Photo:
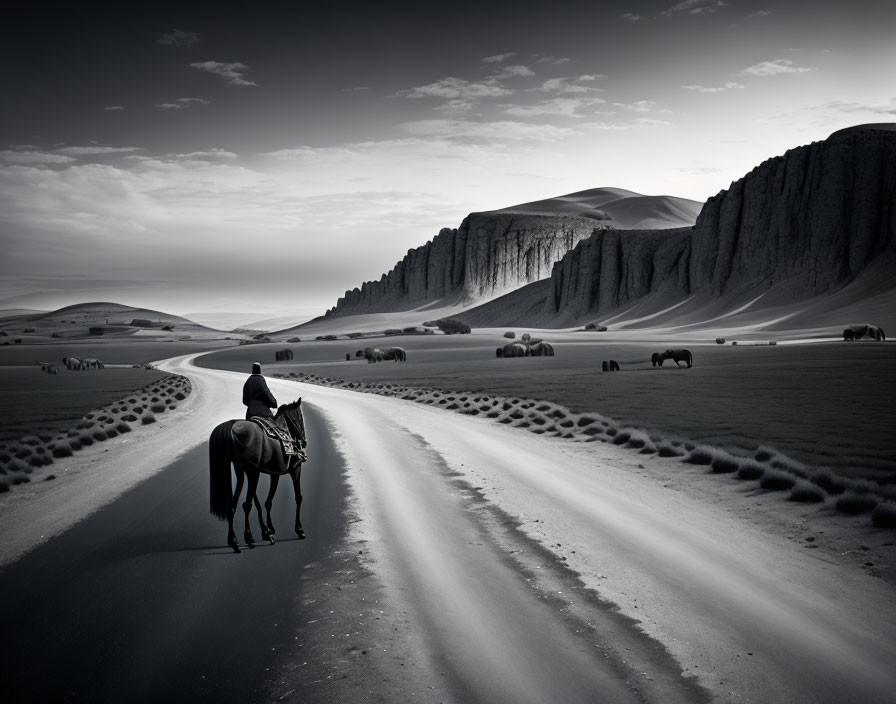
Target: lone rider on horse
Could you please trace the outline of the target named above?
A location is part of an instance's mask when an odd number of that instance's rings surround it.
[[[247,420],[254,416],[274,417],[270,409],[278,406],[277,402],[268,387],[265,379],[261,373],[261,366],[258,361],[252,364],[252,373],[244,383],[243,392],[243,404],[247,406],[246,416]]]

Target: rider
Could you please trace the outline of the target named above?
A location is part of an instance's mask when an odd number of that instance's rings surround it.
[[[256,416],[273,417],[270,408],[276,408],[278,403],[270,391],[264,378],[261,373],[261,366],[259,362],[254,362],[252,366],[252,373],[245,382],[243,389],[243,404],[247,406],[246,419]]]

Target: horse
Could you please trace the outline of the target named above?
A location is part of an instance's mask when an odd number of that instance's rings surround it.
[[[607,361],[605,359],[602,363],[602,371],[605,372],[620,371],[619,363],[615,360],[611,360]]]
[[[879,341],[885,341],[886,337],[883,329],[873,325],[866,324],[864,325],[851,325],[843,331],[843,337],[845,341],[858,340],[866,336]]]
[[[83,368],[88,369],[103,369],[104,367],[103,363],[99,360],[94,358],[86,358],[82,360],[82,364]]]
[[[294,355],[291,349],[285,348],[287,349],[275,351],[275,361],[289,361],[294,359]]]
[[[255,542],[251,532],[249,519],[253,501],[257,509],[262,538],[273,544],[275,531],[270,512],[281,474],[289,474],[293,481],[296,503],[295,524],[294,529],[300,540],[306,537],[299,518],[302,501],[300,485],[302,463],[307,459],[303,453],[286,457],[279,442],[269,437],[258,423],[248,420],[228,420],[216,426],[209,437],[210,513],[222,520],[228,520],[228,545],[237,553],[241,552],[234,530],[233,523],[245,476],[248,480],[246,499],[242,505],[245,515],[244,539],[249,548],[254,548]],[[296,402],[280,406],[273,420],[274,424],[291,437],[297,448],[304,449],[307,444],[300,397]],[[261,472],[271,475],[270,489],[265,502],[266,522],[262,520],[261,506],[256,492]],[[231,491],[231,464],[236,472],[236,489]]]
[[[393,360],[396,362],[405,362],[407,359],[407,353],[402,347],[393,347],[383,350],[383,360]]]
[[[543,341],[531,342],[528,346],[528,356],[555,356],[554,347],[550,343]]]
[[[686,349],[668,349],[663,352],[653,354],[651,359],[653,367],[661,366],[666,359],[671,359],[676,362],[676,366],[680,366],[679,362],[685,362],[688,369],[693,366],[692,353]]]
[[[366,358],[368,363],[374,363],[383,361],[384,357],[384,354],[382,350],[378,348],[371,348],[369,347],[364,349],[364,355]]]
[[[84,368],[82,363],[79,359],[72,357],[64,357],[62,361],[66,366],[68,370],[81,370]]]
[[[503,345],[505,346],[498,348],[497,347],[496,356],[505,358],[512,357],[521,357],[528,356],[529,352],[529,346],[518,342],[514,342]]]

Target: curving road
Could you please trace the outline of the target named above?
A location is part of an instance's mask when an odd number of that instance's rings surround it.
[[[885,701],[896,685],[891,666],[896,652],[892,590],[810,558],[786,542],[765,536],[636,474],[641,457],[610,446],[572,446],[475,419],[392,399],[274,380],[269,385],[281,403],[303,396],[311,457],[303,473],[303,520],[309,537],[232,555],[224,546],[225,526],[208,516],[205,438],[219,418],[239,415],[234,403],[245,375],[194,367],[186,357],[162,365],[195,380],[194,409],[163,436],[187,452],[175,460],[159,459],[160,471],[0,572],[0,625],[4,641],[2,680],[13,701],[303,700],[515,702]],[[291,488],[282,486],[275,512],[283,534],[291,521]]]

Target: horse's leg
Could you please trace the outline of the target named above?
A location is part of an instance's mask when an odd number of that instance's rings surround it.
[[[275,529],[272,522],[271,511],[273,503],[273,499],[276,493],[279,483],[280,476],[275,474],[276,475],[271,475],[271,481],[268,495],[265,501],[266,517],[267,527],[266,525],[267,536],[264,535],[264,529],[263,532],[263,536],[273,544],[274,542]]]
[[[299,462],[297,468],[290,471],[293,482],[296,503],[295,526],[295,531],[299,539],[303,539],[306,537],[300,519],[300,513],[302,501],[302,496],[300,486],[302,464]]]
[[[257,486],[260,474],[256,471],[251,471],[247,473],[247,496],[246,500],[243,504],[243,508],[245,515],[245,521],[244,540],[250,548],[254,548],[255,544],[254,538],[251,532],[249,520],[253,502],[257,490]]]
[[[231,511],[235,514],[242,491],[244,479],[244,473],[241,467],[240,467],[235,464],[236,480],[236,486],[234,490],[232,502]]]
[[[230,507],[228,513],[228,545],[238,554],[241,550],[235,532],[233,525],[234,518],[242,489],[244,473],[241,467],[238,463],[234,463],[234,470],[236,474],[236,485]]]
[[[274,541],[271,532],[264,522],[264,516],[257,492],[254,498],[254,503],[258,516],[262,539],[267,540],[274,545]],[[268,516],[270,515],[270,511],[268,509]]]

